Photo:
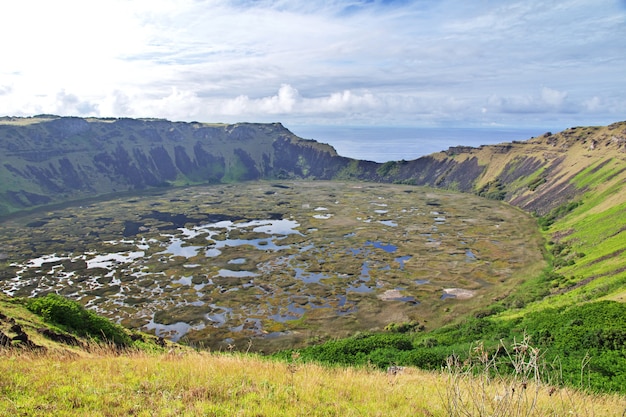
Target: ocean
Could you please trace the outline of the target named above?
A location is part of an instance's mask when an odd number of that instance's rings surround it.
[[[417,159],[422,156],[445,150],[452,146],[470,146],[475,147],[506,142],[523,141],[543,134],[551,129],[541,128],[436,128],[390,127],[305,126],[285,126],[292,132],[302,138],[314,140],[332,145],[340,155],[352,158],[380,162]],[[553,133],[560,130],[554,128]]]

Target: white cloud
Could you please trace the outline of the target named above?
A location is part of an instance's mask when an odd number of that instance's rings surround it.
[[[603,104],[601,99],[597,96],[595,96],[585,101],[584,104],[586,108],[587,111],[591,112],[595,112],[599,111],[603,108]]]
[[[12,87],[9,85],[3,85],[5,86],[0,86],[0,96],[4,95],[9,94],[12,92]]]
[[[3,60],[0,66],[0,114],[30,115],[34,113],[89,114],[105,116],[147,116],[214,121],[291,121],[323,123],[434,124],[525,123],[568,119],[583,125],[584,119],[612,121],[626,105],[626,56],[622,45],[626,35],[626,10],[610,0],[471,2],[459,0],[426,1],[292,0],[95,0],[88,2],[77,0],[25,0],[4,5],[0,20],[0,37],[12,40],[3,44]]]
[[[536,114],[549,112],[558,113],[571,113],[576,105],[567,101],[568,96],[568,92],[546,87],[544,87],[534,94],[524,93],[526,94],[504,96],[494,95],[490,96],[487,100],[487,104],[485,107],[489,112],[494,113],[500,112],[505,113],[529,114],[534,113]]]
[[[264,98],[258,101],[260,111],[267,114],[273,114],[290,113],[296,104],[300,99],[298,91],[289,85],[284,83],[280,88],[277,95]]]
[[[67,114],[86,115],[98,113],[98,105],[88,101],[79,99],[76,95],[67,93],[64,91],[60,91],[56,96],[54,113]]]
[[[360,94],[347,90],[336,92],[320,97],[304,97],[292,86],[288,84],[282,84],[276,94],[257,98],[251,98],[245,95],[241,95],[233,99],[215,100],[213,107],[213,113],[228,116],[275,115],[314,115],[319,116],[333,114],[343,116],[347,113],[360,113],[375,110],[384,110],[385,105],[381,100],[376,98],[373,94],[366,92]]]
[[[541,98],[545,104],[556,109],[563,107],[564,102],[568,95],[568,93],[563,91],[559,91],[555,89],[544,87],[541,92]]]

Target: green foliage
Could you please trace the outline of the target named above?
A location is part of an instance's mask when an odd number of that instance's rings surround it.
[[[474,340],[483,340],[487,348],[494,349],[493,341],[501,340],[511,344],[516,336],[527,334],[530,340],[544,353],[546,362],[558,364],[560,377],[565,384],[600,391],[626,392],[626,313],[626,304],[609,301],[601,301],[566,308],[549,309],[529,314],[522,318],[507,320],[492,318],[469,319],[456,326],[441,329],[430,333],[427,337],[436,338],[437,349],[441,349],[442,343],[455,348],[455,352],[463,352],[463,343],[467,346]],[[585,376],[581,380],[581,373]]]
[[[571,385],[578,385],[595,390],[618,392],[626,393],[626,304],[610,301],[601,301],[558,309],[549,309],[527,315],[523,323],[532,339],[547,352],[546,357],[560,363],[564,383]]]
[[[335,365],[361,365],[372,364],[381,368],[403,362],[401,353],[413,350],[413,344],[410,338],[403,334],[366,334],[355,336],[350,338],[330,341],[320,345],[307,347],[299,352],[302,360],[315,361]],[[291,352],[281,352],[275,355],[280,358],[287,359],[291,357]]]
[[[598,161],[595,163],[590,165],[575,176],[571,181],[579,188],[592,188],[608,181],[623,171],[623,162],[619,159],[609,158]]]
[[[343,180],[352,180],[361,178],[363,174],[363,170],[360,165],[358,160],[351,160],[346,167],[341,170],[336,176],[336,179]]]
[[[398,180],[394,180],[393,182],[394,184],[411,185],[417,185],[417,179],[415,178],[406,178],[408,179]]]
[[[395,323],[390,323],[385,327],[385,331],[393,333],[405,333],[412,332],[424,329],[424,326],[415,321],[409,321],[411,322]]]
[[[574,251],[570,245],[566,242],[560,242],[558,243],[554,243],[549,249],[550,254],[554,257],[552,262],[554,268],[560,268],[574,265],[577,259],[583,258],[586,254]]]
[[[517,290],[502,300],[502,305],[506,308],[520,309],[532,302],[538,301],[549,295],[550,295],[550,288],[558,285],[551,284],[554,282],[562,282],[565,278],[561,275],[556,273],[551,269],[546,269],[537,277],[531,278],[520,284]]]
[[[299,155],[298,158],[296,165],[301,171],[303,176],[306,177],[309,175],[311,167],[306,159],[303,155]]]
[[[573,202],[566,203],[556,208],[551,211],[546,215],[538,218],[538,224],[543,230],[547,230],[555,221],[563,217],[569,213],[582,204],[582,201],[571,201]]]
[[[221,164],[216,163],[205,167],[200,167],[196,168],[191,171],[186,175],[189,181],[199,184],[204,183],[212,184],[219,183],[225,173],[224,168]]]
[[[478,195],[489,199],[498,200],[504,200],[506,196],[506,192],[504,184],[502,183],[500,179],[496,178],[495,180],[489,182],[479,189],[477,192]]]
[[[43,317],[46,321],[60,326],[81,336],[92,337],[104,341],[111,342],[118,346],[125,346],[130,345],[131,341],[125,330],[122,326],[113,323],[106,318],[98,315],[86,309],[77,302],[70,300],[56,294],[50,293],[45,296],[31,299],[27,303],[27,308],[34,313]]]
[[[514,319],[503,319],[496,316],[480,317],[470,317],[459,323],[424,333],[386,333],[370,334],[330,341],[320,345],[308,347],[300,351],[301,359],[337,365],[371,365],[382,368],[394,365],[419,367],[425,369],[440,369],[451,356],[461,362],[468,360],[477,340],[481,341],[481,348],[489,358],[502,354],[503,349],[510,352],[522,338],[538,348],[545,363],[553,367],[554,378],[553,383],[579,387],[594,391],[617,392],[626,393],[626,305],[610,301],[601,301],[563,308],[545,310]],[[275,356],[285,359],[291,358],[291,352],[280,352]],[[508,368],[504,367],[498,371],[506,372]],[[515,368],[509,368],[508,372],[515,372]]]
[[[397,169],[397,162],[395,161],[389,161],[384,163],[376,170],[376,171],[379,176],[384,177],[394,173]]]
[[[570,352],[578,350],[583,351],[594,348],[610,350],[626,350],[626,305],[611,301],[600,301],[563,309],[549,309],[534,313],[530,313],[525,320],[531,336],[535,339],[545,339],[552,342],[550,347],[566,352]]]
[[[400,362],[408,366],[414,366],[422,369],[431,370],[436,370],[440,369],[450,355],[450,350],[444,347],[432,347],[428,348],[417,348],[410,351],[405,351],[400,354],[401,361]]]
[[[546,178],[544,177],[538,177],[528,183],[528,187],[530,191],[534,191],[541,185],[547,182]]]
[[[248,175],[248,168],[245,163],[241,159],[239,155],[235,155],[231,164],[227,169],[223,177],[223,182],[228,183],[233,183],[245,180]]]

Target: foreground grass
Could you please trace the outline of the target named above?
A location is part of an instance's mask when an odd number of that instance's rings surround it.
[[[141,353],[125,355],[103,354],[86,357],[66,356],[58,354],[36,355],[11,353],[0,357],[0,415],[111,416],[127,415],[146,416],[281,416],[296,415],[319,416],[448,416],[452,415],[597,416],[623,416],[626,402],[623,397],[607,395],[590,395],[567,389],[557,389],[530,383],[514,395],[510,381],[475,378],[458,372],[429,372],[408,368],[394,375],[372,369],[330,368],[312,364],[299,363],[297,358],[289,363],[265,360],[245,355],[221,355],[197,353],[152,355]]]

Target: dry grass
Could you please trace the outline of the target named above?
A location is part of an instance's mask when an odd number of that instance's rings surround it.
[[[296,355],[291,363],[282,363],[239,354],[209,354],[197,353],[152,355],[137,353],[121,355],[101,352],[89,357],[75,357],[57,354],[36,355],[31,353],[5,354],[0,360],[0,415],[113,416],[127,415],[144,416],[283,416],[297,415],[318,416],[468,416],[491,415],[558,416],[622,416],[626,405],[622,397],[603,395],[587,395],[576,391],[551,388],[529,381],[523,396],[532,396],[532,401],[516,401],[517,414],[485,414],[468,399],[478,394],[484,397],[484,411],[498,409],[497,396],[511,391],[510,381],[472,377],[465,373],[427,372],[408,368],[392,374],[369,369],[331,368],[299,363]]]
[[[454,357],[448,358],[446,372],[448,378],[444,400],[447,416],[513,417],[534,416],[597,416],[622,415],[626,414],[626,400],[617,396],[595,396],[570,389],[558,388],[551,383],[552,376],[559,380],[558,369],[547,366],[541,351],[530,344],[530,339],[526,336],[520,341],[514,343],[509,349],[502,343],[498,354],[491,356],[480,342],[470,352],[468,359],[461,363]]]

